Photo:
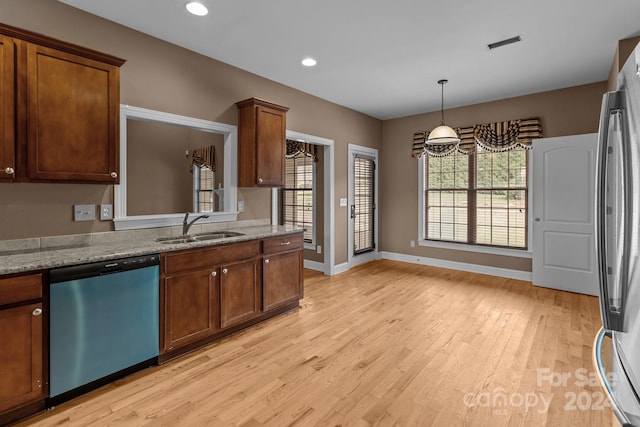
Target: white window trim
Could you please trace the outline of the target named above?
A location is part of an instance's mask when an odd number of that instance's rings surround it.
[[[224,135],[224,181],[225,185],[224,200],[225,211],[210,213],[209,218],[199,221],[203,223],[232,222],[237,220],[238,213],[235,209],[237,202],[237,132],[236,126],[168,113],[120,104],[120,185],[114,185],[114,228],[118,230],[137,229],[181,225],[184,217],[184,213],[127,216],[127,176],[126,172],[127,164],[127,117],[154,122],[167,123],[218,133]],[[232,211],[229,207],[234,207]]]
[[[350,208],[347,209],[348,233],[348,247],[347,251],[349,268],[374,260],[379,258],[380,251],[379,236],[379,190],[380,186],[379,175],[379,164],[378,149],[352,144],[348,144],[348,202],[349,206],[353,205],[355,200],[353,180],[354,176],[354,159],[357,154],[371,159],[375,162],[374,193],[374,200],[375,206],[374,217],[374,241],[375,247],[373,251],[363,253],[356,255],[353,254],[354,240],[354,222],[351,218],[351,213]]]
[[[531,194],[530,181],[528,189],[529,199],[527,212],[528,232],[528,249],[514,249],[481,245],[477,245],[462,243],[427,240],[425,237],[425,227],[424,182],[425,172],[424,159],[419,158],[418,188],[418,236],[417,240],[418,246],[425,247],[430,247],[471,252],[532,259],[531,241]],[[534,156],[528,156],[529,161],[526,168],[531,168],[531,158]]]
[[[324,223],[324,235],[318,242],[323,244],[324,262],[322,265],[323,273],[330,276],[334,275],[340,272],[335,263],[335,184],[335,155],[334,140],[304,133],[295,131],[286,130],[286,138],[291,139],[300,139],[323,147],[324,153],[324,181],[323,185],[324,197],[323,203]],[[272,225],[278,224],[277,212],[278,192],[276,188],[272,188]]]

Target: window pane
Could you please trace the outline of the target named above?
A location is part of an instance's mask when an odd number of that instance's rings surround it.
[[[468,156],[457,153],[441,158],[432,158],[426,157],[423,164],[425,168],[425,237],[431,239],[522,248],[526,248],[527,218],[527,150],[521,148],[506,152],[490,152],[479,147],[475,154]],[[475,182],[469,182],[469,176],[475,177]],[[474,206],[473,212],[469,212],[468,206]],[[469,171],[472,166],[476,170]]]
[[[280,190],[280,208],[279,212],[280,224],[294,225],[303,228],[304,231],[303,236],[305,241],[312,242],[314,234],[313,229],[314,195],[313,184],[314,172],[313,159],[302,154],[292,158],[285,159],[285,187]]]
[[[509,188],[525,187],[526,185],[527,174],[526,171],[526,154],[524,150],[516,150],[509,152],[510,157],[509,162]]]

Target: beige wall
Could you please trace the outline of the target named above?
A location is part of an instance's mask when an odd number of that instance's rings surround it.
[[[418,240],[418,161],[411,156],[411,145],[414,132],[430,130],[440,122],[439,112],[432,112],[383,122],[383,141],[380,156],[380,246],[384,251],[527,271],[531,271],[531,260],[525,258],[507,257],[477,253],[422,247],[410,248],[410,240]],[[601,97],[606,88],[606,82],[592,84],[447,110],[445,114],[447,123],[452,126],[461,127],[490,122],[537,117],[541,118],[544,137],[591,133],[597,131]]]
[[[44,34],[111,54],[127,60],[121,70],[121,102],[130,105],[236,125],[237,113],[236,102],[251,97],[263,98],[290,108],[287,117],[287,129],[335,140],[335,205],[338,206],[339,197],[347,197],[347,148],[349,143],[379,148],[381,143],[382,127],[381,121],[175,46],[67,6],[55,0],[3,0],[0,6],[0,22]],[[72,205],[79,203],[98,203],[112,200],[112,188],[108,186],[26,184],[1,184],[0,189],[0,239],[104,231],[112,229],[111,222],[71,222]],[[238,198],[245,201],[245,211],[238,219],[253,219],[270,218],[270,191],[266,189],[240,189]],[[336,208],[336,264],[347,261],[347,221],[346,208]]]
[[[235,102],[255,96],[290,107],[287,117],[288,129],[335,140],[335,264],[347,262],[347,208],[339,207],[339,198],[347,197],[348,143],[379,149],[380,175],[380,250],[530,271],[530,260],[455,251],[409,247],[409,240],[417,240],[417,161],[410,156],[413,132],[432,129],[439,121],[439,112],[417,115],[383,122],[153,38],[67,6],[55,0],[1,0],[0,21],[112,54],[128,60],[121,69],[121,103],[230,124],[238,124]],[[113,201],[112,187],[95,185],[38,184],[0,184],[0,239],[112,230],[111,222],[72,222],[72,205],[80,203],[104,203]],[[594,84],[448,110],[446,116],[448,123],[459,126],[536,116],[541,118],[545,137],[596,132],[601,95],[606,88],[606,82]],[[245,200],[245,211],[238,219],[258,219],[271,217],[270,189],[239,189],[238,200]]]

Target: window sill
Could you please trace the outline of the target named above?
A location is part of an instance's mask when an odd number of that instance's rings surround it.
[[[418,241],[418,245],[421,246],[455,250],[469,252],[474,252],[497,255],[532,259],[532,252],[525,250],[512,249],[475,245],[471,245],[449,242],[432,241],[423,239]]]
[[[316,245],[314,243],[310,243],[306,242],[304,244],[304,249],[308,250],[312,250],[315,251],[316,249]]]
[[[185,214],[178,214],[147,215],[113,218],[115,230],[124,230],[150,228],[182,225]],[[209,213],[209,218],[199,221],[198,224],[202,224],[224,222],[233,222],[237,220],[237,212],[217,212],[213,213]]]

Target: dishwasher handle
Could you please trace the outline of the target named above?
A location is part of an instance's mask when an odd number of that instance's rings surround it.
[[[159,254],[150,254],[141,256],[81,264],[51,269],[49,277],[51,283],[59,283],[91,277],[102,276],[121,272],[136,269],[159,265]]]

